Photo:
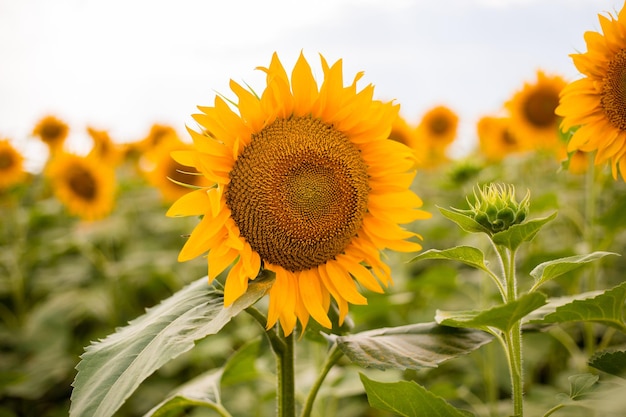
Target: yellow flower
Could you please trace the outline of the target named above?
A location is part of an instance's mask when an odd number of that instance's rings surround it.
[[[96,158],[105,163],[114,166],[120,163],[123,155],[121,146],[115,143],[110,137],[107,131],[101,130],[97,130],[91,127],[87,127],[87,132],[94,142],[88,156]]]
[[[159,190],[164,201],[171,203],[191,191],[191,188],[206,187],[212,184],[193,167],[181,164],[171,157],[171,152],[191,149],[191,146],[180,141],[177,136],[172,136],[167,140],[161,141],[159,145],[152,150],[144,162],[147,167],[143,170],[148,182],[154,186]],[[182,184],[188,184],[188,186],[180,185]]]
[[[388,139],[399,105],[373,100],[373,86],[369,85],[359,91],[356,85],[363,73],[358,74],[351,85],[344,87],[341,59],[331,66],[321,57],[324,79],[319,87],[304,56],[299,56],[290,78],[275,53],[269,67],[259,69],[266,73],[266,87],[260,97],[232,80],[230,86],[237,97],[236,110],[218,95],[212,107],[199,107],[202,113],[193,116],[201,127],[201,133],[190,130],[195,150],[172,153],[173,157],[184,165],[193,166],[216,185],[188,193],[172,205],[167,215],[204,215],[179,254],[180,262],[208,252],[208,272],[210,281],[232,264],[226,279],[224,302],[227,306],[247,291],[248,281],[257,278],[261,267],[275,272],[275,279],[269,294],[268,329],[279,321],[286,334],[291,334],[298,320],[305,328],[310,317],[325,327],[332,327],[327,314],[332,297],[338,306],[341,323],[348,312],[348,304],[366,304],[367,300],[358,290],[358,285],[379,293],[392,281],[389,267],[381,261],[380,250],[418,251],[422,246],[407,239],[419,236],[397,225],[429,217],[428,213],[416,209],[423,203],[409,188],[414,176],[415,159],[409,147]]]
[[[511,130],[510,126],[511,122],[509,117],[501,117],[485,116],[480,119],[477,124],[477,131],[479,142],[479,147],[484,156],[491,161],[498,161],[510,154],[520,152],[524,150],[523,144]]]
[[[96,220],[104,217],[109,214],[112,209],[114,201],[115,181],[113,168],[95,158],[81,156],[68,153],[58,153],[50,162],[46,168],[45,174],[50,179],[55,195],[66,207],[69,212],[86,220]]]
[[[453,142],[457,135],[458,131],[458,123],[459,119],[457,114],[446,106],[440,105],[432,108],[423,115],[422,119],[417,128],[420,139],[425,141],[429,148],[442,150],[448,147]]]
[[[567,82],[560,76],[549,76],[539,69],[536,74],[537,78],[535,82],[526,82],[521,90],[515,93],[511,99],[504,104],[509,111],[511,120],[511,129],[520,140],[529,145],[530,149],[554,151],[558,152],[562,145],[559,139],[558,130],[560,119],[554,112],[559,102],[559,95]]]
[[[569,155],[567,164],[567,168],[569,172],[577,175],[581,175],[587,172],[589,164],[589,159],[590,155],[588,153],[580,151],[576,151]]]
[[[418,165],[423,165],[422,163],[427,154],[427,149],[425,141],[420,139],[418,136],[416,127],[409,124],[404,118],[399,115],[393,123],[389,139],[399,142],[407,146],[413,150],[418,161]]]
[[[43,141],[48,147],[51,153],[61,150],[67,137],[69,132],[69,128],[67,124],[52,115],[44,117],[38,122],[33,131],[33,134]]]
[[[23,165],[24,158],[12,145],[9,140],[5,139],[6,140],[0,140],[0,189],[5,189],[10,187],[23,181],[26,175]]]
[[[568,144],[567,151],[597,152],[593,163],[597,165],[609,162],[612,170],[613,177],[617,180],[618,168],[623,179],[626,179],[626,161],[623,157],[626,153],[626,85],[624,81],[626,74],[626,11],[623,7],[616,18],[611,14],[607,17],[599,15],[599,20],[603,33],[589,31],[584,34],[588,52],[570,55],[576,67],[584,77],[569,84],[562,91],[560,103],[556,110],[557,114],[564,117],[561,126],[563,132],[568,132],[572,127],[581,126],[575,131]]]

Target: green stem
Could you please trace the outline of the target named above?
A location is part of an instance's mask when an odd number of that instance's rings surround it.
[[[307,397],[305,405],[300,416],[303,417],[310,417],[313,407],[314,402],[318,392],[321,387],[324,380],[328,373],[336,363],[343,355],[343,352],[339,349],[337,344],[334,344],[328,354],[322,370],[318,376],[314,384],[311,388]]]
[[[514,411],[513,415],[517,417],[523,417],[523,385],[522,352],[522,346],[521,323],[519,321],[514,324],[510,330],[505,333],[505,339],[507,350],[507,356],[509,363],[511,378],[512,393],[513,407]]]
[[[586,175],[585,194],[584,211],[585,209],[585,239],[587,243],[589,252],[593,251],[595,244],[594,222],[595,214],[595,171],[594,154],[589,154],[589,163]],[[583,323],[584,333],[585,349],[589,357],[593,354],[595,347],[594,325],[590,322]],[[595,290],[597,286],[596,277],[598,269],[596,263],[591,266],[591,270],[586,274],[586,278],[583,282],[581,292],[590,291]]]
[[[277,404],[278,410],[277,417],[295,417],[296,413],[295,390],[295,366],[294,343],[294,336],[292,332],[289,336],[285,336],[280,326],[276,326],[279,337],[283,342],[282,350],[274,350],[276,358],[277,380]]]
[[[544,417],[548,417],[558,410],[566,406],[563,404],[559,404],[548,410],[549,411],[544,414]]]

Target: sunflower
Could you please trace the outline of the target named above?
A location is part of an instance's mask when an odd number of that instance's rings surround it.
[[[12,145],[9,140],[5,139],[6,140],[0,140],[0,189],[5,189],[10,187],[23,181],[26,175],[23,165],[24,158]]]
[[[44,117],[38,122],[33,131],[33,135],[36,136],[47,145],[51,153],[54,153],[62,149],[69,132],[69,126],[61,120],[51,115],[49,115]]]
[[[418,137],[416,127],[409,124],[402,116],[398,115],[392,126],[391,132],[389,136],[389,139],[402,143],[412,149],[420,163],[427,153],[427,148],[425,142]]]
[[[559,102],[559,94],[567,83],[563,78],[557,75],[549,76],[539,69],[536,74],[536,82],[526,82],[521,89],[514,94],[510,100],[505,103],[505,107],[509,112],[511,119],[511,129],[519,139],[530,145],[531,149],[554,151],[559,151],[562,146],[559,139],[558,130],[560,119],[556,114],[555,110]]]
[[[171,152],[191,149],[191,146],[181,141],[177,136],[171,135],[168,139],[163,141],[151,151],[144,162],[144,166],[147,166],[143,171],[149,183],[156,187],[160,192],[163,199],[167,202],[171,203],[190,191],[190,187],[194,188],[205,187],[211,185],[206,178],[202,174],[198,173],[194,167],[186,166],[178,162],[171,157]]]
[[[459,118],[457,114],[447,106],[440,105],[432,108],[424,114],[417,128],[420,138],[426,142],[429,148],[439,150],[444,150],[453,142],[457,135]]]
[[[594,163],[598,165],[609,161],[613,176],[616,180],[619,172],[626,181],[626,161],[623,157],[626,153],[626,86],[623,81],[626,76],[626,11],[623,7],[616,18],[611,14],[607,17],[598,14],[603,33],[589,31],[584,34],[588,52],[570,55],[576,67],[584,77],[569,84],[562,91],[559,105],[556,110],[557,114],[563,117],[561,128],[566,133],[573,127],[580,126],[571,137],[567,147],[568,153],[579,150],[585,152],[596,152]]]
[[[98,130],[91,127],[87,127],[87,132],[94,142],[88,156],[96,158],[107,164],[115,166],[121,162],[123,155],[121,147],[112,140],[108,132],[104,130]]]
[[[216,96],[213,107],[199,107],[202,113],[193,116],[201,127],[200,132],[189,130],[194,142],[194,150],[174,152],[173,157],[181,164],[195,167],[215,186],[190,192],[173,204],[167,215],[203,215],[202,220],[193,231],[179,255],[180,262],[208,252],[208,274],[211,281],[232,264],[225,281],[224,305],[228,306],[246,292],[249,280],[254,280],[262,268],[275,272],[275,279],[269,292],[268,329],[279,322],[285,333],[290,335],[299,319],[304,329],[311,317],[325,327],[331,328],[328,311],[332,298],[338,306],[340,324],[346,316],[349,304],[366,304],[368,300],[359,292],[358,285],[379,293],[392,281],[389,267],[381,261],[380,250],[384,248],[408,252],[422,249],[418,243],[406,239],[420,237],[398,225],[429,217],[428,213],[416,209],[423,203],[409,188],[415,175],[415,159],[411,150],[399,142],[388,140],[399,106],[392,103],[373,100],[373,85],[357,90],[358,73],[350,86],[344,86],[341,59],[331,66],[321,57],[324,79],[319,87],[304,56],[300,54],[290,78],[275,53],[268,68],[258,68],[266,74],[266,88],[260,96],[231,80],[230,87],[238,99],[235,110],[220,96]]]
[[[589,165],[589,154],[585,152],[579,151],[575,151],[568,156],[567,163],[567,168],[569,172],[574,174],[579,175],[586,173]]]
[[[484,156],[491,161],[498,161],[510,154],[521,152],[525,150],[524,144],[519,139],[511,129],[511,121],[509,117],[503,117],[485,116],[480,118],[477,124],[477,132],[479,143],[479,147]]]
[[[52,158],[45,171],[46,176],[50,179],[56,196],[67,208],[70,213],[86,220],[95,220],[105,217],[112,209],[114,201],[115,181],[113,168],[94,157],[86,157],[68,153],[61,153]]]

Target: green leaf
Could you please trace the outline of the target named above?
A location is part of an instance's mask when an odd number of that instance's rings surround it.
[[[620,255],[616,253],[597,251],[589,254],[567,257],[553,260],[542,263],[536,266],[529,274],[536,280],[533,289],[538,287],[547,281],[555,278],[563,274],[580,267],[587,263],[594,261],[609,255]]]
[[[570,385],[570,391],[569,398],[576,401],[589,394],[595,389],[595,385],[599,379],[599,376],[588,373],[584,373],[586,374],[573,375],[568,378]]]
[[[360,374],[361,380],[366,391],[370,406],[380,410],[387,411],[405,417],[468,417],[474,415],[468,411],[456,409],[442,398],[434,394],[415,382],[401,381],[390,383],[383,383],[369,379],[366,375]]]
[[[260,338],[256,338],[242,347],[233,354],[222,368],[212,370],[197,377],[178,388],[163,401],[148,412],[143,417],[159,417],[167,415],[169,411],[187,407],[199,406],[209,408],[219,412],[223,409],[220,398],[221,386],[231,385],[252,379],[258,375],[255,364],[260,348]]]
[[[556,217],[557,213],[556,212],[547,217],[525,221],[524,223],[512,225],[511,227],[506,230],[497,233],[492,236],[493,242],[497,245],[504,246],[514,251],[524,242],[531,241],[544,225]]]
[[[221,409],[219,385],[223,370],[217,369],[203,374],[193,379],[176,390],[175,393],[169,396],[163,401],[146,413],[143,417],[159,417],[167,415],[170,411],[186,407],[195,406],[200,406],[210,408],[216,410]]]
[[[496,328],[502,331],[508,331],[514,323],[523,318],[533,311],[546,304],[546,296],[540,293],[530,293],[522,296],[516,300],[505,304],[496,306],[486,310],[479,311],[475,310],[463,311],[444,311],[438,310],[436,316],[436,320],[439,324],[456,327],[467,328],[472,328],[486,330],[490,328]]]
[[[211,334],[215,334],[240,312],[253,304],[267,292],[272,280],[259,278],[251,283],[246,293],[228,307],[223,307],[223,293],[208,285],[206,277],[198,280],[179,291],[157,306],[150,309],[143,315],[103,340],[93,344],[87,348],[77,368],[78,372],[73,384],[74,388],[71,398],[70,416],[108,417],[113,415],[125,401],[148,376],[172,359],[193,348],[194,342]]]
[[[467,246],[460,246],[444,250],[431,249],[420,254],[411,260],[411,262],[428,259],[440,259],[455,260],[484,271],[488,271],[483,252],[476,248]]]
[[[598,352],[591,357],[589,361],[589,365],[597,369],[610,374],[626,379],[626,351],[616,351],[610,352],[608,351]]]
[[[606,325],[614,327],[623,332],[626,332],[626,325],[624,322],[623,313],[624,303],[626,299],[626,282],[624,282],[613,288],[600,293],[593,298],[577,299],[556,308],[554,312],[546,315],[540,320],[533,320],[533,323],[538,322],[543,324],[552,323],[561,323],[575,321],[590,321],[602,323]]]
[[[443,216],[447,218],[455,223],[462,229],[470,233],[479,233],[481,232],[490,235],[490,231],[472,218],[467,215],[460,212],[450,210],[438,207]]]
[[[390,328],[378,329],[345,336],[337,337],[337,343],[341,350],[355,363],[363,367],[372,367],[380,369],[420,369],[426,367],[436,367],[442,362],[469,353],[492,340],[492,336],[480,331],[464,329],[459,329],[438,325],[434,323],[421,323],[417,324]]]

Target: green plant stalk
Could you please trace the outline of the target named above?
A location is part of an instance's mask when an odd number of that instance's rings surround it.
[[[514,410],[513,415],[519,417],[523,417],[523,381],[522,354],[522,343],[521,320],[517,320],[504,335],[505,347],[510,371],[513,407]],[[506,298],[505,302],[511,302],[517,299],[518,294],[515,265],[515,252],[507,248],[498,245],[497,250],[502,262],[506,285]]]
[[[593,251],[595,244],[594,222],[595,214],[595,165],[594,161],[595,157],[595,153],[589,155],[589,162],[585,180],[585,200],[584,205],[585,217],[585,239],[587,243],[589,252]],[[584,330],[584,344],[588,357],[592,355],[595,349],[594,325],[590,322],[584,322],[583,326]],[[598,269],[595,262],[583,281],[581,292],[596,290],[597,285],[596,278]]]
[[[315,399],[324,380],[328,373],[337,362],[343,355],[343,353],[336,343],[331,348],[327,356],[323,367],[314,384],[311,388],[307,397],[305,405],[299,417],[310,417]]]
[[[294,343],[294,336],[292,332],[289,336],[285,336],[279,325],[278,328],[279,337],[284,342],[282,348],[278,350],[274,350],[276,358],[277,382],[277,404],[278,410],[277,417],[295,417],[296,413],[295,392],[295,366]]]

